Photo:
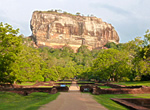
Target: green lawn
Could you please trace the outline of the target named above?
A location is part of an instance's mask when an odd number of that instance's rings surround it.
[[[100,87],[102,89],[107,89],[112,87],[106,86],[97,86]]]
[[[73,83],[70,81],[61,81],[59,82],[54,82],[57,83]]]
[[[78,84],[79,87],[83,85],[84,84]]]
[[[67,85],[65,86],[70,87],[72,85]]]
[[[19,85],[26,86],[33,85],[37,82],[23,82],[20,84],[16,84]]]
[[[39,88],[52,88],[54,86],[36,86]],[[65,85],[68,87],[70,87],[70,85]],[[59,86],[61,85],[57,85],[55,86]]]
[[[38,88],[52,88],[54,86],[38,86]]]
[[[130,110],[126,108],[125,107],[118,104],[110,99],[111,98],[150,98],[150,94],[103,94],[99,95],[93,95],[93,96],[97,101],[97,102],[101,104],[110,110]]]
[[[137,86],[141,85],[146,86],[150,86],[150,81],[138,81],[136,82],[124,82],[112,83],[115,84],[123,85],[130,86]]]
[[[0,92],[0,110],[37,110],[40,106],[49,102],[56,99],[59,94],[60,93],[54,94],[45,93],[39,92],[35,92],[26,96],[19,95],[15,93],[5,92]]]
[[[86,81],[79,81],[76,83],[94,83],[96,82]]]
[[[103,85],[105,83],[94,83],[96,84]]]

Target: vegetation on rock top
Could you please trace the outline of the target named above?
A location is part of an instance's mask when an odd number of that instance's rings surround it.
[[[75,16],[80,16],[84,17],[84,15],[79,12],[75,13],[77,14],[72,14],[65,11],[59,10],[61,9],[55,10],[51,9],[53,10],[43,11],[37,11],[39,10],[33,12],[46,13],[57,14],[62,15],[62,14],[66,15]],[[88,17],[94,17],[94,15],[90,14],[92,15],[88,15]]]

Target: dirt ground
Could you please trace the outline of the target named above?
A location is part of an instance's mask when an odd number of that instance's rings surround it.
[[[39,110],[107,110],[107,109],[94,100],[92,96],[89,94],[79,92],[79,88],[77,84],[75,83],[77,82],[73,82],[69,89],[69,92],[61,92],[57,99],[47,104],[40,107]]]

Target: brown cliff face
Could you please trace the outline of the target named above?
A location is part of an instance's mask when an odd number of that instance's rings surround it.
[[[53,12],[47,12],[35,11],[32,16],[31,23],[31,28],[34,40],[37,44],[38,45],[43,45],[48,46],[54,48],[60,48],[64,46],[64,45],[68,45],[72,47],[75,51],[82,45],[87,45],[90,50],[97,48],[102,47],[108,42],[112,42],[119,43],[119,37],[117,33],[112,25],[102,21],[100,18],[92,17],[77,16],[68,14]]]

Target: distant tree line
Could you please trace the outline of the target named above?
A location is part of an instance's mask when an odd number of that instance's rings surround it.
[[[86,46],[83,45],[79,48],[77,53],[74,53],[71,47],[65,46],[61,49],[54,49],[46,47],[40,48],[34,48],[31,44],[31,39],[22,37],[18,35],[20,29],[13,29],[12,25],[0,23],[0,83],[10,83],[21,82],[32,81],[30,82],[39,81],[53,81],[66,79],[70,79],[76,77],[84,79],[90,79],[118,81],[123,81],[144,80],[148,80],[150,75],[150,34],[149,29],[146,33],[143,41],[139,38],[134,38],[136,39],[128,42],[129,43],[118,44],[112,43],[108,43],[105,45],[108,49],[95,50],[89,51]]]

